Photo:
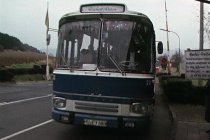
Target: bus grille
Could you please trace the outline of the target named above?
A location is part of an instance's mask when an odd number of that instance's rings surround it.
[[[75,102],[75,108],[81,110],[92,111],[103,112],[118,113],[118,105],[114,105],[102,104],[87,102]]]

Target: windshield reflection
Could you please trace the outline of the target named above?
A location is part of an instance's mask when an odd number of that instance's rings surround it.
[[[154,38],[153,37],[153,33],[149,27],[145,24],[138,22],[131,21],[113,20],[108,20],[103,21],[102,26],[100,20],[93,20],[89,21],[80,21],[68,23],[64,24],[60,29],[59,34],[59,41],[57,55],[57,68],[76,70],[96,70],[97,68],[101,71],[109,72],[130,73],[128,72],[141,73],[148,73],[152,72],[153,68],[152,63],[152,59],[153,55],[152,50]],[[100,40],[100,30],[103,29],[101,34],[102,38]],[[99,45],[99,40],[100,42],[100,48]]]
[[[138,23],[130,21],[105,21],[103,24],[103,34],[101,50],[100,55],[101,56],[99,68],[101,71],[128,72],[143,73],[151,72],[152,69],[151,64],[151,59],[152,39],[151,41],[152,34],[149,27],[146,26],[140,23]],[[111,57],[112,59],[110,59],[110,55]],[[112,61],[113,58],[114,62]]]

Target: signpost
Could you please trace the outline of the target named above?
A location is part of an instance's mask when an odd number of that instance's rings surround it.
[[[186,78],[191,79],[201,80],[203,79],[205,80],[210,79],[210,50],[188,50],[186,51],[185,52],[186,63],[185,72]]]

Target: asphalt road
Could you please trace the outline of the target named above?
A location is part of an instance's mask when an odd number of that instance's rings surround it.
[[[9,139],[14,140],[55,140],[117,140],[158,140],[167,140],[170,138],[171,130],[171,123],[169,114],[167,106],[161,93],[157,86],[156,102],[154,118],[152,123],[151,130],[146,133],[144,132],[127,130],[117,129],[98,128],[90,127],[83,127],[61,124],[56,122],[51,119],[51,104],[52,82],[41,82],[35,83],[31,83],[20,83],[16,84],[8,83],[0,83],[0,140],[5,140]]]

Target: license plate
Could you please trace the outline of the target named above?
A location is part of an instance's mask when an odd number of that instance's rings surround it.
[[[88,119],[84,119],[84,125],[92,126],[96,126],[105,127],[107,126],[107,121],[103,120],[96,120]]]

